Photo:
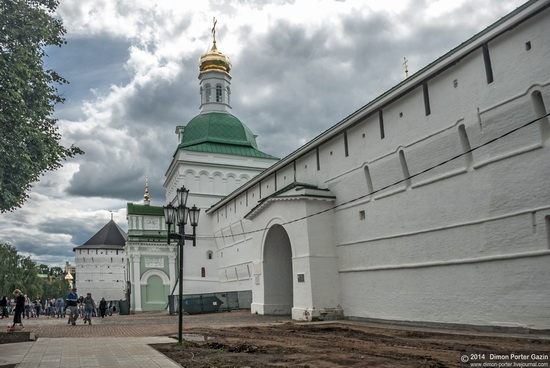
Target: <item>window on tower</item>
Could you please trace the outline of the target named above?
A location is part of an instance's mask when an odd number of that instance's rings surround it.
[[[222,102],[222,88],[221,84],[217,84],[216,87],[216,102]]]
[[[211,102],[211,86],[210,84],[206,84],[205,87],[205,102]]]

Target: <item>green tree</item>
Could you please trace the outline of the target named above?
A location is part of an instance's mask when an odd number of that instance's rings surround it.
[[[50,269],[48,265],[44,264],[37,265],[38,273],[43,274],[49,275],[50,273]]]
[[[33,299],[41,296],[42,292],[42,280],[38,276],[38,270],[34,261],[32,261],[30,257],[22,257],[20,260],[20,278],[22,282],[22,286],[21,290],[25,291],[27,295]]]
[[[64,273],[64,269],[58,266],[55,266],[50,269],[50,273],[49,273],[52,277],[56,277],[62,279],[63,279]]]
[[[42,286],[43,291],[42,296],[44,298],[55,298],[64,297],[67,293],[68,288],[68,284],[65,280],[58,277],[53,277],[50,283],[44,283]]]
[[[7,296],[11,297],[13,291],[17,288],[21,288],[22,284],[18,274],[19,270],[19,264],[20,258],[15,247],[9,244],[0,244],[0,292],[1,296]]]
[[[48,46],[61,46],[66,43],[64,36],[66,32],[60,20],[52,17],[60,1],[54,0],[0,0],[0,212],[12,211],[22,206],[28,197],[27,193],[35,182],[46,172],[60,168],[63,160],[84,153],[76,146],[65,147],[60,144],[61,137],[57,125],[57,120],[52,117],[55,104],[64,102],[56,86],[68,82],[54,71],[44,68],[43,60],[47,55],[44,49]]]

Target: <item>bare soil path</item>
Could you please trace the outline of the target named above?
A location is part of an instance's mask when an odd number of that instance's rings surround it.
[[[550,335],[508,334],[485,333],[470,331],[455,331],[372,324],[353,321],[346,321],[319,323],[296,323],[285,317],[251,315],[249,311],[235,311],[200,315],[184,316],[184,344],[179,345],[175,339],[173,344],[160,344],[152,346],[184,367],[207,368],[252,367],[298,367],[302,368],[349,367],[467,367],[460,362],[460,356],[464,353],[495,352],[545,352],[550,355]],[[76,326],[71,326],[63,319],[24,320],[25,330],[32,333],[39,339],[43,337],[117,337],[166,336],[176,337],[178,330],[178,317],[159,312],[102,318],[94,318],[92,327],[79,320]]]

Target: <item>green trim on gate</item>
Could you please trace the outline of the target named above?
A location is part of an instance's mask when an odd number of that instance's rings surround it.
[[[127,203],[127,214],[130,215],[145,215],[160,216],[164,216],[164,211],[162,206],[152,206],[142,205],[131,203]]]

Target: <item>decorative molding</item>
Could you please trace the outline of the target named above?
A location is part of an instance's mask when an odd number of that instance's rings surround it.
[[[146,268],[164,268],[164,257],[145,257],[144,259]]]

